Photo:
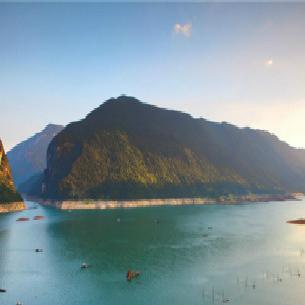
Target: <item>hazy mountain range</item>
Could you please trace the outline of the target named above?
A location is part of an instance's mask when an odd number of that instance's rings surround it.
[[[46,153],[48,145],[55,135],[63,129],[63,126],[52,124],[48,124],[42,131],[37,133],[33,136],[17,145],[8,152],[7,156],[9,160],[12,171],[15,184],[18,189],[21,184],[28,180],[29,178],[42,173],[46,166]]]

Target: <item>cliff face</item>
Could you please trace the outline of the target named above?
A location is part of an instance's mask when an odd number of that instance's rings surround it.
[[[63,126],[51,124],[49,124],[40,132],[28,139],[15,146],[12,150],[8,152],[7,156],[9,160],[11,167],[15,183],[19,190],[20,185],[26,181],[33,176],[41,174],[46,167],[46,153],[48,145],[55,135],[59,133],[63,128]]]
[[[1,140],[0,141],[0,213],[2,209],[1,205],[15,202],[14,203],[18,202],[20,208],[20,202],[22,202],[22,198],[21,197],[15,189],[13,181],[9,164],[6,154],[5,154],[3,146]],[[5,209],[7,209],[7,206],[5,206]]]
[[[127,198],[163,198],[209,196],[218,196],[231,193],[235,194],[256,193],[279,193],[305,190],[305,151],[294,149],[268,132],[246,128],[242,129],[226,123],[215,123],[200,119],[195,119],[184,113],[162,109],[141,102],[131,97],[122,96],[107,101],[88,115],[85,119],[70,124],[51,141],[47,153],[47,167],[43,179],[43,196],[50,198],[110,198],[114,199]]]

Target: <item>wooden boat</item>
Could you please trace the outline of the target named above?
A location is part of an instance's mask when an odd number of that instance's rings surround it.
[[[141,272],[137,271],[128,270],[126,276],[127,280],[130,281],[135,278],[139,276],[141,274],[139,273]]]
[[[6,291],[6,289],[4,289],[0,288],[0,293],[5,293]]]
[[[35,215],[33,219],[35,220],[39,220],[44,219],[44,216],[40,215],[37,215],[36,217]]]
[[[305,219],[301,218],[303,219],[290,220],[286,222],[290,224],[295,224],[304,225],[305,223]]]
[[[29,221],[29,218],[27,217],[20,217],[15,221]]]
[[[43,252],[43,249],[37,248],[36,247],[35,252]]]

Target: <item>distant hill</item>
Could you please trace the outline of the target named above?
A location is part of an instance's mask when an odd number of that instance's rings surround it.
[[[1,139],[0,142],[0,213],[2,209],[1,205],[5,203],[16,202],[22,202],[22,198],[16,190],[13,181],[10,168],[9,163],[2,144]]]
[[[55,135],[59,133],[63,128],[63,126],[53,124],[49,124],[40,132],[31,137],[12,148],[7,154],[11,167],[14,180],[17,188],[31,177],[38,174],[41,174],[46,167],[46,153],[48,145]]]
[[[293,148],[273,135],[265,131],[241,128],[225,123],[216,123],[201,119],[196,119],[185,113],[163,109],[143,103],[133,97],[122,96],[108,100],[82,120],[69,124],[50,143],[47,153],[47,167],[43,179],[43,196],[50,198],[80,198],[163,198],[208,196],[212,197],[229,194],[266,193],[279,193],[305,191],[305,151]]]

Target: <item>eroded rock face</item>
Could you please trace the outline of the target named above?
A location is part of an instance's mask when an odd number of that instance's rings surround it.
[[[12,177],[11,172],[9,165],[8,160],[4,151],[3,145],[0,139],[0,183],[7,187],[11,189],[14,189],[14,185]]]
[[[0,141],[0,212],[8,212],[12,211],[21,210],[25,208],[22,198],[15,188],[8,160],[3,147],[1,140]]]

